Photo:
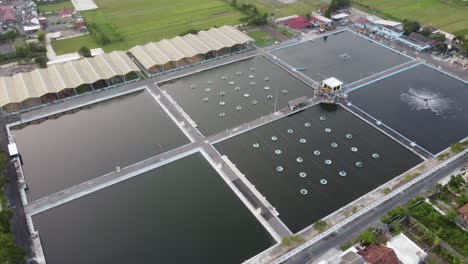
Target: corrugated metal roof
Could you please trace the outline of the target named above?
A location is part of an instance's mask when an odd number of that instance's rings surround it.
[[[57,93],[65,89],[76,88],[84,84],[91,84],[99,80],[109,79],[115,76],[127,74],[131,72],[140,71],[137,65],[122,51],[118,51],[108,54],[99,55],[93,58],[85,58],[78,61],[71,61],[60,64],[55,64],[46,69],[37,69],[31,72],[25,73],[20,73],[10,77],[0,77],[0,106],[2,107],[11,103],[20,103],[31,98],[38,98],[49,93]]]
[[[149,43],[143,46],[137,46],[129,50],[132,54],[144,67],[147,70],[153,67],[167,64],[169,62],[175,62],[185,58],[190,58],[196,55],[208,53],[212,51],[217,51],[223,48],[228,48],[238,44],[244,44],[254,40],[232,26],[224,26],[219,28],[213,28],[207,31],[201,31],[196,34],[189,34],[179,38],[179,36],[169,40],[165,39],[158,42]]]

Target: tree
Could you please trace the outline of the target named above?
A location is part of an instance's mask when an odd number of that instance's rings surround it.
[[[39,42],[44,43],[45,43],[45,32],[41,29],[39,29],[37,34],[37,38]]]
[[[78,52],[80,56],[87,57],[92,57],[91,52],[91,50],[86,46],[84,46],[80,48]]]
[[[437,42],[442,43],[440,42],[445,42],[445,38],[446,39],[444,34],[436,33],[438,34],[433,34],[429,35],[429,39],[434,40]]]
[[[445,53],[448,49],[448,48],[447,44],[443,43],[438,43],[435,47],[436,50],[441,53]]]
[[[420,29],[420,23],[416,21],[412,21],[404,19],[406,20],[403,23],[403,29],[405,33],[405,35],[408,35],[413,32],[418,32]]]
[[[369,245],[377,242],[377,238],[375,234],[371,231],[373,231],[372,229],[368,229],[365,231],[359,236],[358,241],[365,245]]]
[[[34,59],[34,62],[38,64],[41,68],[47,68],[47,64],[48,60],[47,56],[43,55],[40,56]]]
[[[18,43],[15,45],[15,49],[16,55],[18,58],[24,58],[28,57],[31,53],[29,46],[24,43]]]
[[[457,212],[453,210],[450,210],[445,216],[449,221],[454,222],[455,222],[455,221],[457,217]]]
[[[431,29],[428,27],[423,27],[421,31],[420,30],[420,34],[425,35],[423,36],[429,37],[432,33]]]

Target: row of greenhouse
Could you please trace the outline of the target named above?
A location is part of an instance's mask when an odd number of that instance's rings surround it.
[[[19,73],[12,76],[0,77],[0,106],[5,113],[13,113],[56,102],[60,100],[81,94],[111,87],[139,80],[144,76],[152,76],[209,60],[249,49],[253,40],[233,26],[224,26],[219,28],[214,28],[209,30],[154,42],[132,48],[128,52],[116,51],[74,61],[51,65],[47,68],[24,73]]]

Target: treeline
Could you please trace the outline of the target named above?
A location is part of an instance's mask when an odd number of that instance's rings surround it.
[[[266,13],[261,13],[255,5],[251,4],[242,4],[238,5],[237,0],[232,0],[231,5],[233,7],[241,12],[246,15],[245,17],[241,18],[241,22],[250,25],[262,25],[267,23],[268,14]]]
[[[116,42],[122,41],[124,38],[122,34],[117,30],[115,26],[108,21],[101,12],[97,12],[95,15],[87,25],[89,30],[99,44],[104,45],[110,44]]]
[[[21,248],[16,245],[14,236],[11,231],[11,219],[14,213],[8,209],[4,192],[4,188],[8,181],[3,175],[0,175],[0,200],[1,204],[0,221],[0,263],[19,264],[24,262],[25,254],[25,250]],[[8,163],[6,154],[4,152],[0,152],[0,171],[4,171]]]
[[[0,64],[4,64],[17,61],[29,63],[32,62],[39,64],[39,66],[43,68],[47,67],[48,60],[46,54],[46,50],[45,46],[41,43],[17,43],[15,46],[15,52],[3,54],[0,54]]]
[[[351,5],[351,0],[332,0],[330,3],[326,12],[325,15],[328,18],[330,18],[333,12],[341,8],[343,8],[347,7]]]

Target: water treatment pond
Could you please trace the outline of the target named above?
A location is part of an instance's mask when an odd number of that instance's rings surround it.
[[[93,264],[112,263],[117,264],[142,263],[241,263],[271,246],[274,242],[266,231],[253,215],[242,203],[224,181],[199,153],[185,158],[57,207],[34,216],[33,220],[36,228],[39,232],[45,255],[48,264]]]
[[[342,108],[332,108],[318,105],[299,113],[274,122],[220,143],[215,146],[222,154],[226,155],[279,212],[279,217],[294,233],[299,231],[402,173],[413,167],[422,161],[420,157]]]
[[[226,129],[235,127],[245,122],[251,121],[275,111],[275,104],[277,110],[286,107],[288,102],[302,96],[313,97],[313,89],[261,56],[258,56],[212,69],[169,82],[161,86],[197,124],[200,131],[207,136]]]
[[[335,77],[346,83],[350,83],[402,64],[411,60],[411,59],[349,31],[345,31],[331,35],[318,38],[312,41],[308,41],[277,50],[271,53],[292,66],[296,68],[306,68],[307,70],[303,73],[316,81],[321,81],[330,77]]]
[[[27,193],[28,199],[32,201],[115,170],[117,166],[124,167],[182,145],[189,142],[183,134],[166,114],[154,99],[146,92],[139,92],[96,104],[71,114],[62,115],[56,119],[49,119],[37,124],[31,124],[19,129],[12,130],[24,162],[23,168],[29,189]]]
[[[355,105],[418,144],[430,152],[435,154],[445,149],[451,144],[459,141],[468,136],[468,84],[463,82],[426,65],[421,65],[351,92],[348,99]]]

